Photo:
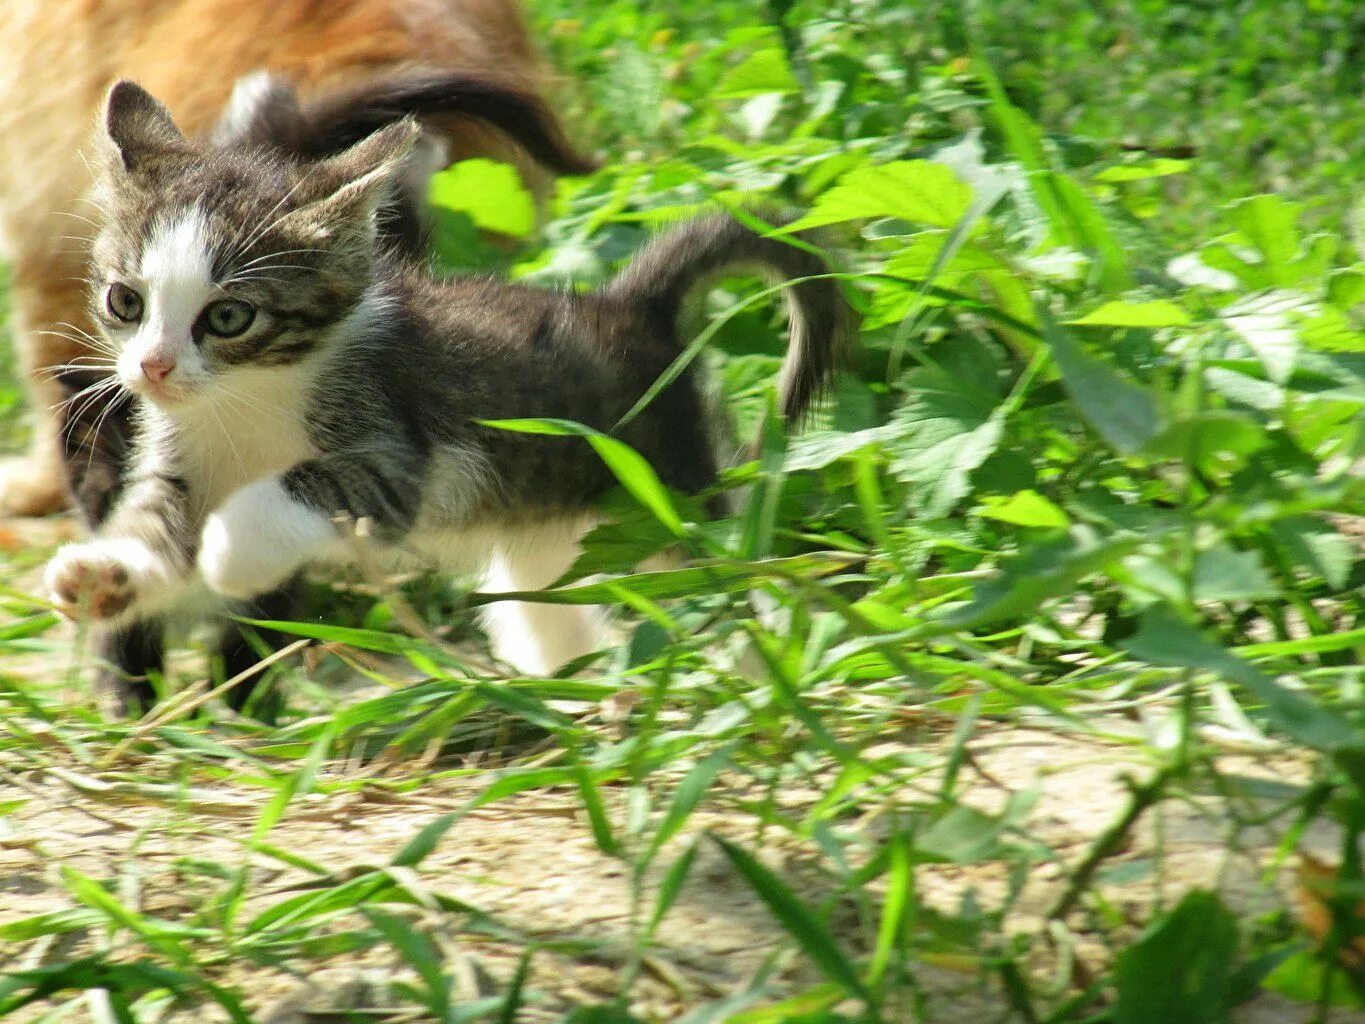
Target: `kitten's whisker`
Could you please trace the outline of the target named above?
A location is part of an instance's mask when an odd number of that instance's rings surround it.
[[[55,403],[51,407],[52,411],[59,411],[83,398],[89,398],[93,399],[102,392],[117,387],[118,381],[112,378],[107,378],[87,387],[59,403]],[[90,403],[88,403],[72,415],[73,420],[79,417],[83,413]]]
[[[94,389],[80,408],[70,413],[60,435],[64,443],[70,439],[76,427],[84,422],[88,412],[103,402],[103,407],[94,427],[89,428],[90,434],[97,434],[100,424],[116,403],[117,394],[120,389],[115,379],[113,386]]]
[[[90,356],[105,358],[112,364],[116,362],[120,352],[112,347],[103,344],[92,346],[89,339],[59,331],[45,330],[33,332],[40,336],[60,338],[82,348],[89,349],[93,347],[94,351],[89,353]]]
[[[103,225],[83,215],[68,211],[53,211],[51,216],[58,217],[66,217],[79,220],[89,225],[97,230],[102,230]]]
[[[289,255],[304,254],[327,254],[329,250],[317,248],[296,248],[268,252],[254,258],[241,265],[238,269],[246,270],[263,261]]]
[[[226,441],[238,466],[239,472],[244,478],[247,474],[245,464],[232,438],[232,433],[224,422],[215,404],[210,403],[209,408],[216,422],[223,437]]]
[[[111,415],[117,403],[111,400],[107,403],[97,419],[91,433],[96,438],[100,437],[105,421]],[[88,448],[86,471],[88,474],[93,464],[93,457],[96,445],[90,444]]]
[[[68,371],[84,371],[99,370],[112,371],[117,368],[113,362],[103,361],[101,362],[88,362],[84,363],[76,362],[60,364],[41,368],[35,375],[45,379],[53,379]]]
[[[220,392],[228,404],[239,403],[248,410],[263,416],[282,426],[288,426],[290,422],[287,416],[278,409],[262,403],[254,397],[220,381],[219,386]]]
[[[109,345],[109,342],[105,339],[92,334],[75,324],[68,322],[58,322],[53,326],[69,329],[76,332],[92,344],[96,346]]]

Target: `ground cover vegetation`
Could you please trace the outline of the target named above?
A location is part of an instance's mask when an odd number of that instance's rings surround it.
[[[436,177],[437,258],[451,270],[500,272],[558,287],[590,287],[667,222],[723,204],[765,229],[756,201],[793,210],[819,235],[862,326],[832,401],[791,437],[773,417],[773,378],[783,347],[776,286],[735,278],[712,291],[684,357],[708,367],[732,463],[714,492],[738,499],[732,517],[712,519],[609,437],[591,439],[623,484],[570,576],[538,599],[615,605],[623,643],[556,679],[505,678],[482,652],[469,612],[487,598],[446,579],[317,586],[317,617],[282,627],[313,644],[266,667],[281,698],[266,721],[232,714],[208,696],[197,661],[172,674],[185,690],[141,722],[106,721],[82,695],[83,641],[34,596],[43,549],[17,526],[0,533],[7,585],[0,595],[0,854],[40,860],[59,897],[33,913],[0,909],[0,1014],[148,1022],[186,1011],[241,1021],[258,1015],[253,971],[301,974],[369,955],[399,966],[379,1008],[334,1007],[373,1019],[771,1024],[983,1020],[1192,1024],[1234,1019],[1274,995],[1284,1019],[1348,1019],[1365,996],[1360,930],[1365,781],[1361,654],[1365,649],[1365,326],[1365,202],[1361,200],[1365,10],[1347,0],[1205,2],[793,3],[660,4],[541,0],[534,15],[565,83],[557,98],[604,160],[596,175],[561,182],[543,224],[509,167],[470,160]],[[533,819],[547,800],[578,824],[627,896],[623,940],[534,929],[450,893],[434,861],[492,808]],[[1079,738],[1124,767],[1084,843],[1058,844],[1041,812],[1049,766],[1003,779],[983,760],[988,740],[1024,734]],[[690,937],[668,929],[705,869],[759,909],[765,930],[743,982],[712,990],[677,976]],[[95,819],[132,813],[127,857],[79,868],[35,829],[56,792]],[[380,854],[347,861],[338,834],[397,801],[411,830]],[[1219,857],[1198,885],[1171,872],[1167,823],[1190,813]],[[555,983],[582,963],[606,964],[609,978],[591,998]],[[458,968],[470,948],[502,967],[482,984]],[[680,567],[638,573],[638,562],[668,548],[686,552]],[[144,900],[155,872],[177,879],[174,900]],[[19,440],[17,390],[0,390],[0,413]],[[312,820],[310,808],[348,800],[342,819]],[[1235,865],[1251,864],[1248,888],[1227,890]],[[944,876],[961,882],[946,901],[930,890]],[[138,855],[172,835],[169,860]],[[271,869],[305,878],[282,892]]]

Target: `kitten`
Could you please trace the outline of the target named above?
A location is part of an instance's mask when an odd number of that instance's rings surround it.
[[[316,159],[339,152],[380,126],[414,114],[431,121],[451,114],[465,120],[482,119],[503,131],[548,168],[560,173],[584,173],[593,165],[569,145],[554,118],[535,95],[508,83],[457,72],[406,73],[331,92],[301,102],[292,87],[276,76],[258,72],[240,80],[210,137],[218,146],[269,150],[282,157]],[[131,396],[110,379],[112,361],[98,352],[60,369],[55,376],[66,395],[58,419],[69,488],[87,524],[94,527],[105,519],[123,485],[135,434]],[[426,251],[425,183],[431,172],[446,163],[444,141],[424,132],[376,222],[382,239],[419,259]],[[131,683],[163,669],[165,626],[156,620],[144,619],[123,628],[101,632],[101,673],[105,687],[125,695],[125,713],[134,694],[143,702],[151,696],[150,683]],[[234,675],[258,661],[256,647],[234,627],[224,629],[217,652],[225,678]],[[249,610],[257,618],[293,619],[297,610],[287,590],[260,597]],[[248,690],[233,691],[238,701],[246,698]]]
[[[416,76],[462,75],[467,81],[491,75],[530,96],[542,96],[546,79],[515,0],[3,0],[0,4],[0,125],[0,258],[10,263],[11,328],[28,391],[34,430],[28,454],[0,461],[0,514],[45,514],[66,505],[55,415],[49,410],[65,397],[50,376],[50,368],[89,361],[95,325],[85,317],[85,265],[91,236],[91,210],[81,202],[91,186],[91,171],[82,156],[88,129],[112,81],[135,76],[164,97],[188,131],[208,132],[238,78],[262,68],[297,87],[311,103]],[[549,178],[489,123],[505,127],[509,110],[486,105],[468,118],[458,106],[435,109],[421,116],[431,142],[424,149],[453,159],[481,155],[515,161],[536,192],[547,190]]]
[[[435,564],[462,572],[482,572],[486,589],[538,589],[559,578],[575,556],[577,541],[614,479],[591,448],[579,440],[500,431],[480,421],[555,416],[608,431],[673,361],[682,347],[675,325],[682,302],[700,280],[735,262],[760,263],[790,279],[821,275],[824,263],[802,249],[758,236],[726,215],[695,220],[656,239],[621,273],[592,295],[561,293],[483,279],[436,280],[419,263],[376,245],[375,212],[398,175],[417,131],[408,120],[385,127],[337,156],[305,164],[255,149],[215,148],[187,140],[162,106],[141,88],[124,81],[108,97],[99,189],[106,216],[94,246],[95,317],[117,357],[120,382],[137,396],[143,431],[128,485],[94,538],[61,548],[46,571],[55,604],[115,627],[198,600],[205,587],[231,601],[268,593],[308,563],[346,560],[351,552],[333,519],[340,513],[371,522],[371,540],[392,564]],[[715,468],[696,381],[685,372],[619,432],[674,489],[695,493],[714,479]],[[783,376],[783,412],[798,418],[832,375],[846,332],[847,309],[831,280],[807,280],[788,288],[794,330]],[[600,623],[589,608],[503,603],[486,621],[497,656],[524,671],[543,673],[601,644]]]

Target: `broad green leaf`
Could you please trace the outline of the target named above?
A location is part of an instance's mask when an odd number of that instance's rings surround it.
[[[604,520],[581,538],[579,555],[571,567],[554,585],[562,585],[600,573],[613,574],[630,573],[652,556],[664,551],[677,543],[677,537],[649,511],[627,495],[621,494],[622,501],[603,509]],[[685,498],[679,498],[680,512],[692,521],[700,521],[705,517],[700,509],[689,509]]]
[[[740,873],[818,968],[850,994],[869,1000],[869,995],[832,935],[790,888],[746,851],[722,837],[714,835],[712,837]]]
[[[1290,315],[1300,340],[1309,348],[1317,351],[1351,353],[1365,352],[1365,330],[1360,329],[1345,310],[1329,306],[1321,309],[1295,310]]]
[[[985,499],[985,507],[976,513],[980,516],[1027,527],[1051,529],[1070,527],[1070,519],[1063,510],[1047,498],[1030,489],[1018,492],[1008,497],[989,497]]]
[[[1365,993],[1354,983],[1350,973],[1336,964],[1326,962],[1318,952],[1311,950],[1300,950],[1289,955],[1267,975],[1263,982],[1264,988],[1306,1005],[1315,1004],[1324,999],[1328,1005],[1351,1010],[1365,1010]]]
[[[997,397],[966,386],[954,376],[927,368],[910,371],[903,381],[908,398],[893,415],[894,436],[887,441],[892,473],[898,478],[921,486],[916,501],[924,516],[935,519],[949,513],[969,492],[971,471],[980,466],[996,449],[1002,435],[1003,423],[996,415]]]
[[[1193,596],[1196,601],[1249,601],[1278,597],[1279,589],[1265,567],[1259,554],[1254,551],[1238,551],[1227,545],[1220,545],[1199,552],[1195,558]]]
[[[788,62],[785,52],[778,48],[766,48],[755,52],[725,73],[716,87],[714,95],[718,98],[750,97],[763,94],[785,94],[798,91],[799,87]]]
[[[937,227],[951,228],[966,215],[972,200],[971,188],[960,181],[949,167],[925,160],[912,160],[858,168],[845,175],[838,184],[821,195],[809,213],[778,231],[785,233],[851,220],[890,217]]]
[[[1247,345],[1262,363],[1270,380],[1282,385],[1288,382],[1297,360],[1300,347],[1300,337],[1294,321],[1294,313],[1310,309],[1305,296],[1277,290],[1236,301],[1222,311],[1223,320]]]
[[[793,471],[819,469],[852,455],[870,446],[880,444],[890,436],[894,436],[894,431],[882,426],[853,432],[831,431],[812,432],[793,439],[790,443],[784,463],[784,470]]]
[[[1167,300],[1148,300],[1144,301],[1110,301],[1079,318],[1066,321],[1070,325],[1103,325],[1123,327],[1152,328],[1190,325],[1193,321],[1181,307]]]
[[[1116,1024],[1216,1024],[1229,1020],[1230,984],[1238,931],[1236,918],[1214,894],[1200,891],[1190,892],[1173,911],[1150,927],[1134,944],[1118,955],[1115,974],[1118,996],[1114,1019]]]
[[[1040,306],[1039,313],[1045,338],[1061,371],[1064,384],[1085,417],[1104,439],[1124,454],[1135,452],[1159,433],[1163,425],[1159,407],[1153,394],[1141,386],[1126,380],[1111,366],[1088,353]]]
[[[510,165],[482,158],[461,161],[432,176],[428,188],[428,199],[434,206],[468,214],[477,228],[523,239],[535,229],[536,217],[534,199],[522,185],[516,168]]]
[[[1229,219],[1242,235],[1260,254],[1272,284],[1278,286],[1293,284],[1299,277],[1290,271],[1299,249],[1298,217],[1301,207],[1278,196],[1266,194],[1237,201],[1229,207]]]

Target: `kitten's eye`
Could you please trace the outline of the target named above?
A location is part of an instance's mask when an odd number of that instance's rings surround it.
[[[222,300],[208,305],[204,310],[201,317],[205,328],[212,334],[226,338],[238,336],[247,330],[255,320],[256,311],[250,304],[239,300]]]
[[[141,319],[143,308],[143,300],[138,292],[123,284],[115,282],[109,286],[106,296],[106,306],[110,313],[119,320],[125,322],[135,322]]]

